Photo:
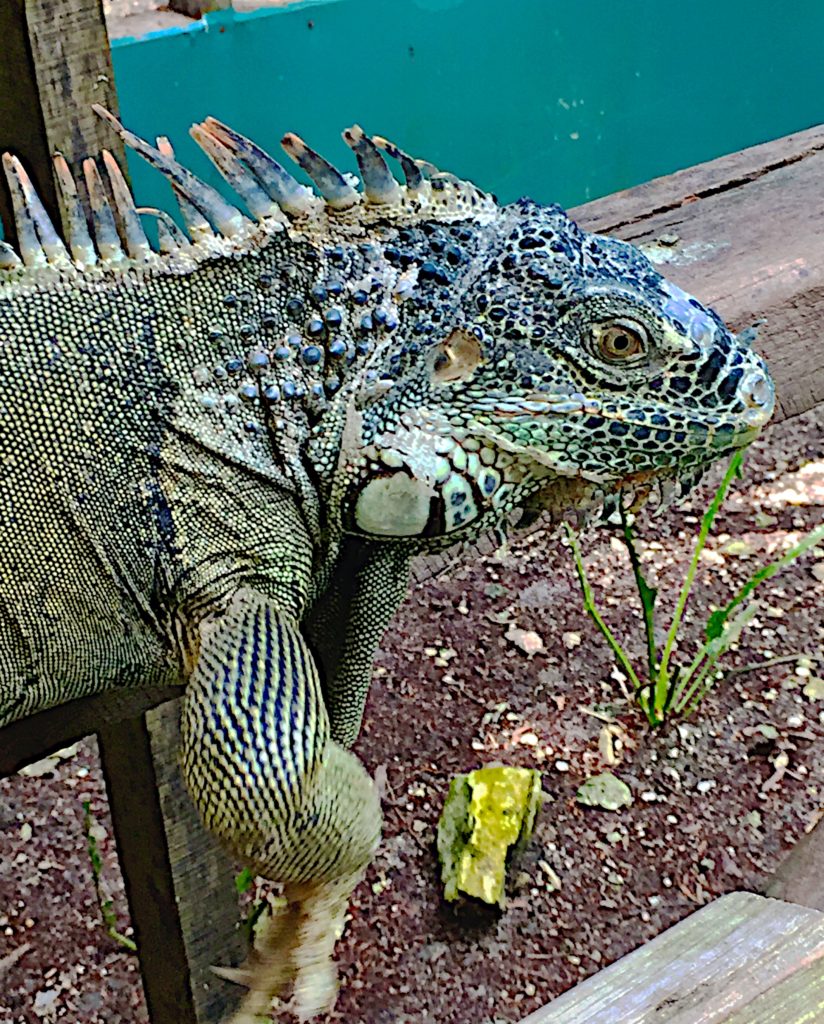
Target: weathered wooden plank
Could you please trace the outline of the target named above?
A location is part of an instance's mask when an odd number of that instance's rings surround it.
[[[590,1024],[594,1021],[613,1021],[623,1024],[712,1024],[734,1021],[738,1024],[753,1024],[757,1021],[791,1024],[820,1019],[824,965],[824,915],[814,910],[748,893],[731,893],[710,904],[523,1020],[521,1024]],[[781,1006],[789,1016],[768,1016]]]
[[[113,149],[118,142],[108,126],[91,109],[93,103],[99,103],[118,114],[118,102],[101,0],[26,0],[26,10],[41,107],[50,146],[60,151],[74,167],[85,157],[96,154],[103,148]],[[117,150],[119,157],[123,154],[122,145]]]
[[[571,213],[585,229],[613,233],[642,246],[672,280],[716,309],[737,330],[759,319],[766,319],[757,346],[767,359],[777,387],[777,421],[807,410],[824,400],[824,361],[817,341],[824,312],[824,125],[815,129],[705,164],[623,193],[579,207]],[[677,244],[664,247],[656,240],[675,234]]]
[[[576,208],[573,213],[588,230],[608,234],[651,217],[748,184],[775,170],[792,164],[824,149],[824,124],[720,157],[603,197]]]
[[[223,1019],[239,1000],[242,990],[216,976],[211,970],[211,965],[236,965],[246,953],[246,942],[239,925],[239,914],[233,878],[237,869],[213,836],[205,830],[186,791],[178,765],[180,700],[161,705],[147,714],[155,774],[165,828],[165,838],[179,915],[179,925],[186,954],[196,1017],[199,1024],[212,1024]]]
[[[100,103],[117,113],[118,106],[101,0],[4,0],[0,7],[0,37],[3,41],[3,53],[0,62],[0,151],[13,151],[23,159],[55,224],[60,223],[61,215],[51,168],[51,154],[59,149],[77,173],[83,159],[105,147],[113,151],[124,165],[122,144],[91,110],[92,103]],[[8,195],[4,186],[0,190],[0,214],[8,237],[15,238]]]
[[[824,1019],[824,969],[820,959],[816,960],[789,977],[781,980],[774,987],[755,998],[747,1007],[724,1018],[724,1024],[814,1024]]]
[[[177,911],[170,858],[155,771],[150,737],[144,716],[101,727],[98,740],[120,863],[137,944],[144,990],[152,1024],[197,1024],[184,940]]]

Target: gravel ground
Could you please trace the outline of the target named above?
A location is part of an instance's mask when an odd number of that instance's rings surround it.
[[[728,672],[694,717],[651,732],[628,700],[602,641],[583,615],[573,568],[557,537],[541,532],[513,539],[508,553],[460,561],[445,577],[414,588],[384,640],[358,751],[370,769],[386,778],[384,843],[357,894],[339,952],[343,988],[334,1020],[342,1024],[499,1024],[513,1022],[717,896],[736,889],[758,889],[823,811],[824,683],[816,682],[823,645],[824,547],[814,550],[760,589],[758,617],[725,662]],[[128,924],[94,746],[86,743],[65,758],[0,783],[0,1021],[30,1024],[60,1020],[88,1024],[144,1024],[146,1019],[135,959],[102,932],[84,835],[82,801],[90,800],[106,885],[126,933]],[[746,477],[727,501],[704,555],[684,622],[681,658],[689,659],[710,604],[720,605],[733,588],[823,520],[824,506],[824,410],[773,427],[748,456]],[[542,768],[546,800],[533,841],[512,871],[506,911],[441,903],[433,845],[436,824],[450,775],[493,761]],[[586,564],[602,608],[640,663],[644,650],[625,546],[605,530],[591,530],[585,537]],[[705,487],[679,509],[641,525],[647,567],[670,610],[709,491]],[[633,805],[615,812],[584,808],[574,798],[582,780],[608,767],[606,730],[613,737],[614,771],[633,791]]]

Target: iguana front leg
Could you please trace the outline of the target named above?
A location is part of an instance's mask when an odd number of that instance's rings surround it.
[[[305,621],[307,639],[317,655],[323,674],[323,691],[328,711],[333,739],[345,747],[351,747],[358,735],[371,679],[374,653],[391,618],[407,592],[411,551],[402,543],[372,542],[351,536],[344,541],[328,587],[316,601]]]
[[[250,980],[251,993],[234,1022],[249,1021],[291,982],[294,987],[294,1012],[303,1020],[332,1007],[337,985],[331,954],[348,900],[378,842],[381,812],[373,783],[358,760],[332,739],[316,666],[293,617],[261,594],[250,590],[238,592],[226,612],[202,627],[200,652],[184,698],[182,740],[184,778],[206,825],[261,875],[285,883],[284,894],[289,903],[288,928],[274,922],[267,946]]]

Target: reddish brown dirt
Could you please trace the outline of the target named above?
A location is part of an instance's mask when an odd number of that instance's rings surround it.
[[[583,614],[573,567],[557,537],[537,533],[513,540],[508,556],[464,559],[445,578],[417,587],[397,615],[380,652],[359,752],[370,769],[386,777],[384,843],[355,899],[339,953],[343,986],[335,1019],[346,1024],[495,1024],[514,1021],[724,892],[744,888],[757,890],[822,811],[824,704],[807,685],[824,664],[748,667],[782,655],[820,657],[823,646],[824,545],[760,588],[758,617],[723,663],[729,671],[692,719],[651,731],[626,699],[602,640]],[[41,777],[15,777],[0,784],[0,1021],[33,1024],[54,1020],[92,1024],[147,1021],[134,960],[102,933],[83,833],[82,799],[92,799],[106,880],[121,911],[123,899],[94,749],[88,745]],[[746,476],[724,506],[700,568],[683,627],[682,658],[690,658],[710,604],[721,604],[732,588],[824,519],[824,423],[821,410],[773,428],[748,457]],[[442,904],[432,840],[449,776],[494,761],[541,767],[547,799],[532,844],[512,870],[507,911]],[[643,643],[625,548],[602,528],[585,535],[586,564],[603,610],[640,664]],[[649,567],[662,593],[663,612],[671,610],[709,490],[705,487],[681,508],[641,524]],[[615,773],[632,788],[634,804],[617,812],[587,809],[574,800],[581,781],[606,767],[598,744],[605,717],[623,729]],[[547,649],[529,657],[506,634],[514,627],[537,632]]]

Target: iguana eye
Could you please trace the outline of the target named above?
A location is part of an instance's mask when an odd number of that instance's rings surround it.
[[[591,329],[594,346],[598,355],[607,362],[614,363],[625,361],[644,355],[647,351],[648,337],[646,329],[638,322],[627,320],[613,320],[593,325]]]

